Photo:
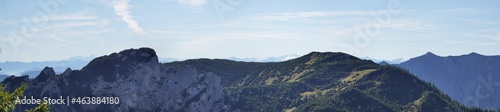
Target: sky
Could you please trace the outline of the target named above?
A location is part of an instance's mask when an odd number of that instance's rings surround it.
[[[375,1],[353,0],[200,0],[137,0],[133,1],[125,0],[0,0],[0,62],[11,61],[37,61],[62,60],[77,56],[102,56],[130,48],[149,47],[154,48],[159,56],[180,59],[206,58],[253,57],[264,57],[290,55],[294,54],[303,55],[313,51],[330,52],[345,52],[355,56],[389,60],[401,58],[407,59],[431,52],[442,56],[467,54],[473,52],[488,55],[500,55],[500,0],[480,0],[470,1],[442,0],[438,1],[424,0],[381,0]]]

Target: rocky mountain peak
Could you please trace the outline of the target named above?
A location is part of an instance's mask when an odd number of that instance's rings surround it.
[[[467,54],[467,56],[480,57],[484,56],[484,55],[474,52],[470,52],[472,53]]]
[[[123,76],[133,75],[128,73],[131,70],[139,69],[144,67],[159,68],[160,66],[156,52],[150,48],[143,47],[138,49],[129,49],[121,51],[117,53],[113,53],[109,55],[102,56],[94,59],[87,65],[83,67],[81,71],[91,76],[87,77],[96,77],[103,76],[107,82],[112,82],[116,79],[116,75],[125,75]]]
[[[120,103],[116,105],[73,105],[69,106],[63,105],[51,105],[51,110],[64,112],[75,111],[169,111],[222,111],[224,108],[223,87],[220,83],[220,77],[212,73],[198,73],[197,70],[188,66],[162,66],[159,62],[156,54],[154,50],[150,48],[140,48],[138,49],[129,49],[116,53],[99,57],[93,60],[87,65],[80,70],[72,70],[68,68],[60,75],[56,75],[53,68],[47,66],[36,79],[30,80],[27,76],[21,77],[10,77],[3,82],[6,86],[7,90],[12,91],[24,83],[28,83],[28,87],[25,92],[24,96],[34,96],[34,98],[68,96],[89,96],[112,97],[120,98]],[[31,105],[17,105],[16,111],[28,109],[34,107]]]
[[[72,69],[71,68],[67,68],[62,74],[64,76],[69,76],[69,75],[72,71]]]
[[[56,74],[53,68],[51,67],[45,67],[36,78],[38,80],[45,80],[50,77],[53,76],[57,75]]]
[[[405,62],[411,61],[409,60],[414,61],[419,60],[416,62],[427,60],[434,60],[442,58],[442,57],[439,56],[431,52],[428,52],[424,54],[423,55],[412,58]]]
[[[360,60],[360,59],[355,57],[348,54],[347,54],[340,52],[312,52],[304,56],[297,58],[299,60],[305,61],[306,64],[312,64],[320,62],[332,62],[336,61],[353,60]]]
[[[25,76],[10,76],[3,80],[2,83],[7,91],[15,91],[13,90],[17,89],[12,87],[18,87],[25,83],[29,82],[30,80],[28,75],[23,75]]]
[[[377,64],[382,65],[392,65],[388,63],[389,62],[383,61]]]
[[[88,64],[91,65],[96,65],[103,64],[111,62],[123,62],[124,64],[131,63],[142,63],[147,62],[154,61],[158,62],[158,58],[155,51],[153,49],[144,47],[143,48],[135,49],[129,49],[121,51],[118,53],[113,53],[109,55],[102,56],[94,59]]]
[[[55,72],[53,68],[51,67],[45,67],[41,72],[41,74],[51,75],[55,75]]]
[[[422,56],[436,57],[440,57],[439,56],[431,52],[428,52],[423,55]]]

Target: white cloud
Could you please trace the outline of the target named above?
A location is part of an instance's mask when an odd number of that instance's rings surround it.
[[[40,23],[56,21],[68,21],[85,20],[95,20],[100,18],[96,16],[92,16],[87,13],[83,11],[81,11],[79,12],[65,14],[51,15],[47,15],[47,18],[33,19],[29,18],[27,19],[31,22]],[[24,24],[23,20],[16,20],[8,21],[0,20],[0,24],[1,23],[7,24],[15,26],[17,24]]]
[[[59,15],[54,15],[50,17],[49,16],[49,20],[88,20],[95,19],[99,18],[95,16],[90,16],[82,12],[78,12],[76,13],[71,14]]]
[[[201,9],[202,9],[204,5],[208,3],[208,0],[164,0],[162,1],[172,2],[176,2],[182,6],[190,9],[196,10],[198,10],[194,12],[196,12]]]
[[[477,43],[479,42],[472,41],[458,40],[445,40],[444,43],[447,44],[470,44]]]
[[[474,45],[483,46],[487,46],[496,45],[500,45],[500,42],[490,42],[486,43],[479,43]]]
[[[59,37],[57,37],[53,35],[49,35],[49,37],[60,42],[69,42],[64,39]]]
[[[51,24],[49,24],[45,27],[42,29],[39,30],[41,31],[51,31],[56,30],[69,29],[83,27],[89,26],[93,28],[101,27],[101,28],[105,26],[109,23],[107,20],[103,19],[102,20],[98,20],[84,21],[79,20],[75,21],[69,21],[59,22],[55,22]]]
[[[207,3],[207,0],[177,0],[177,1],[179,4],[191,7],[197,8],[201,7]]]
[[[116,14],[122,17],[122,20],[126,22],[129,28],[131,28],[135,32],[140,33],[144,33],[143,29],[139,27],[138,23],[133,18],[130,14],[129,7],[128,0],[116,0],[112,2],[113,7]]]
[[[66,22],[64,23],[60,23],[52,25],[51,27],[58,28],[69,27],[73,27],[88,26],[95,26],[99,25],[99,22]]]
[[[300,37],[301,36],[297,33],[290,33],[272,32],[257,32],[259,33],[253,32],[234,32],[230,33],[224,33],[217,36],[224,37],[228,38],[227,39],[246,40],[295,40],[299,41],[306,40],[306,38]]]
[[[484,19],[478,19],[462,18],[456,18],[453,20],[455,20],[466,23],[473,24],[479,24],[492,25],[496,25],[500,24],[500,21],[494,20],[489,20],[482,18]]]
[[[402,30],[413,31],[424,31],[422,32],[431,31],[435,31],[439,29],[440,29],[440,27],[435,25],[431,23],[428,23],[416,21],[411,20],[413,21],[393,21],[389,24],[386,25],[386,27],[398,29]]]
[[[440,10],[437,12],[450,13],[472,13],[478,11],[474,9],[464,8],[457,8],[455,9],[450,9],[444,10]]]
[[[12,26],[16,26],[15,22],[8,21],[2,20],[0,18],[0,24],[7,24]]]
[[[495,34],[497,35],[493,35],[483,36],[483,37],[491,39],[498,41],[500,41],[500,34]]]
[[[255,19],[266,20],[283,20],[300,19],[318,17],[327,17],[346,16],[350,16],[369,15],[370,13],[370,11],[316,11],[312,12],[292,12],[282,13],[266,14],[256,15],[258,16],[254,17]]]

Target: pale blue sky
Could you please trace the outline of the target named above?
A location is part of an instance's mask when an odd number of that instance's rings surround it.
[[[249,0],[144,0],[129,1],[119,0],[0,0],[0,62],[7,61],[30,61],[61,60],[76,56],[104,55],[130,48],[136,48],[144,46],[154,48],[160,57],[168,57],[181,59],[202,58],[255,57],[277,56],[295,54],[302,55],[314,51],[324,51],[347,52],[356,56],[390,60],[398,58],[408,59],[430,51],[442,56],[467,54],[473,52],[489,55],[500,55],[500,1],[496,0],[465,1],[447,0],[436,1],[426,0],[382,0],[376,1],[354,0]],[[380,31],[365,38],[355,38],[370,31]],[[384,14],[390,15],[389,21]],[[386,21],[381,23],[376,20]],[[365,27],[369,25],[376,27]]]

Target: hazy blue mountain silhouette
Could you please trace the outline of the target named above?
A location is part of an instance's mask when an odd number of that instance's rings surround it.
[[[429,52],[423,55],[413,58],[400,64],[399,66],[408,70],[415,75],[424,80],[433,83],[434,85],[452,98],[464,104],[482,107],[485,108],[493,108],[500,109],[500,56],[486,56],[474,52],[466,55],[456,56],[449,56],[443,57]]]
[[[49,66],[54,67],[54,68],[56,72],[61,72],[65,70],[66,68],[79,69],[83,67],[84,65],[89,64],[87,63],[95,57],[93,56],[86,57],[76,56],[78,57],[74,57],[64,60],[44,61],[23,62],[15,61],[0,62],[0,68],[3,68],[0,72],[0,74],[15,75],[29,75],[31,79],[32,78],[36,77],[38,74],[44,67]],[[29,73],[39,72],[34,75],[33,75]]]
[[[2,81],[6,78],[10,76],[8,75],[0,75],[0,80],[2,80]]]
[[[372,60],[373,62],[385,64],[385,63],[390,64],[399,64],[405,61],[404,59],[400,58],[389,60],[382,59],[378,59],[367,57],[360,57],[361,59]]]

